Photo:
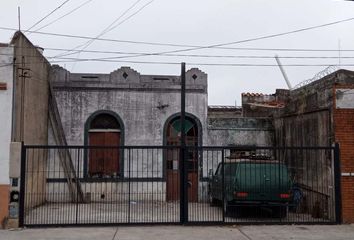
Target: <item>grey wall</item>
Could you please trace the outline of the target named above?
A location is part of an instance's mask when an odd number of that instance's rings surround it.
[[[105,110],[113,112],[120,117],[124,126],[124,145],[149,145],[162,146],[164,139],[164,129],[167,119],[180,111],[180,80],[179,76],[142,75],[131,68],[123,67],[109,74],[87,74],[71,73],[60,67],[54,66],[51,73],[53,86],[65,134],[69,145],[83,145],[85,141],[85,123],[95,112]],[[268,118],[242,118],[240,109],[233,109],[227,108],[228,113],[221,113],[222,109],[217,108],[218,114],[208,117],[207,75],[198,69],[190,69],[186,74],[187,91],[186,96],[186,112],[196,117],[200,123],[201,145],[225,146],[234,145],[252,145],[271,146],[273,142],[273,128],[272,121]],[[163,153],[159,150],[152,154],[148,152],[149,157],[142,158],[135,154],[130,155],[130,161],[128,162],[127,150],[124,154],[124,167],[123,176],[128,177],[128,163],[130,168],[129,176],[133,178],[164,178]],[[199,167],[199,199],[207,199],[207,189],[204,180],[210,167],[215,168],[221,159],[220,152],[212,154],[205,152],[203,156],[203,161]],[[95,194],[93,190],[86,184],[83,191]],[[74,165],[78,162],[82,167],[83,157],[78,161],[74,160]],[[80,166],[79,177],[83,177],[83,170]],[[50,173],[51,177],[55,177],[55,174]],[[100,187],[100,191],[105,191]]]
[[[238,117],[234,118],[208,118],[208,144],[212,146],[219,146],[242,145],[273,146],[274,128],[273,130],[272,120],[269,118],[249,118]]]
[[[48,77],[51,67],[49,63],[39,50],[20,32],[16,32],[11,42],[15,46],[14,87],[14,104],[13,127],[12,138],[14,142],[23,142],[28,145],[48,145],[48,127],[49,79]],[[34,173],[26,176],[26,194],[29,196],[38,196],[30,201],[26,201],[25,206],[30,207],[36,206],[43,203],[45,198],[46,177],[43,172],[38,169],[46,169],[47,160],[44,154],[36,159],[27,159],[26,171]]]
[[[85,123],[90,116],[97,111],[102,110],[109,110],[119,115],[124,125],[124,145],[162,145],[163,141],[163,129],[167,119],[174,114],[180,112],[180,79],[176,76],[151,76],[141,75],[135,71],[129,68],[123,67],[109,74],[104,75],[73,74],[59,68],[54,69],[54,73],[53,84],[60,114],[67,139],[68,145],[82,145],[84,142]],[[187,72],[187,80],[186,111],[198,118],[203,127],[202,132],[205,132],[207,109],[207,78],[206,74],[197,69],[192,69]],[[197,77],[194,81],[193,74]],[[129,76],[125,79],[124,74]]]

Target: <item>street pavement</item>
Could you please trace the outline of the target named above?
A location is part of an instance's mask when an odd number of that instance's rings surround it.
[[[54,228],[26,229],[20,229],[0,230],[0,240],[77,240],[81,239],[88,240],[162,240],[186,240],[190,239],[195,240],[213,240],[217,239],[224,240],[268,240],[272,239],[277,240],[334,240],[354,240],[354,224],[350,225],[278,225],[264,226],[260,225],[248,226],[239,226],[237,225],[229,226],[137,226],[99,227]]]

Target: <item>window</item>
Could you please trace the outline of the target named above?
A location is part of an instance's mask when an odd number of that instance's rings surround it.
[[[116,117],[110,114],[106,113],[102,113],[94,117],[94,119],[90,122],[88,134],[88,145],[97,147],[91,147],[89,151],[88,172],[88,176],[96,178],[114,178],[119,177],[120,173],[120,150],[118,147],[121,143],[121,127]]]

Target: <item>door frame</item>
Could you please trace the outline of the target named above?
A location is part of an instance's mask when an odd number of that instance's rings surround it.
[[[186,112],[185,115],[186,119],[188,118],[192,120],[196,125],[197,129],[197,147],[202,146],[202,140],[203,132],[202,125],[199,119],[194,115]],[[163,146],[167,146],[168,139],[167,138],[167,133],[169,125],[170,122],[177,118],[181,116],[180,113],[175,113],[166,119],[164,123],[163,134]],[[167,178],[168,180],[167,171],[167,154],[163,154],[163,179],[165,180],[166,184],[166,200],[167,198]],[[198,186],[201,179],[199,169],[199,164],[202,159],[200,158],[198,152],[197,155],[197,172],[196,170],[197,176],[197,182]],[[180,149],[180,148],[179,144],[178,146],[175,147]],[[197,191],[197,200],[199,196]],[[197,186],[197,190],[198,192],[198,188]],[[195,150],[198,151],[198,149]],[[187,148],[188,150],[188,145]]]

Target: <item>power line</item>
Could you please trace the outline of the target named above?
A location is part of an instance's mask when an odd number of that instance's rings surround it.
[[[169,53],[174,53],[192,51],[211,48],[220,47],[237,44],[266,39],[282,36],[296,33],[310,30],[320,28],[337,24],[345,22],[354,20],[354,18],[350,18],[342,20],[333,22],[310,27],[304,28],[299,29],[285,32],[276,34],[267,35],[259,37],[246,39],[237,41],[219,44],[217,44],[206,46],[195,47],[177,50],[153,53],[147,55],[157,55]],[[132,56],[126,56],[122,58],[127,58],[145,56],[147,56],[143,54]]]
[[[173,52],[180,51],[189,51],[193,50],[209,48],[232,49],[238,49],[261,50],[279,50],[276,48],[272,49],[252,48],[235,48],[225,47],[223,46],[254,41],[264,39],[277,37],[295,33],[333,25],[345,22],[354,20],[354,18],[349,18],[341,20],[325,24],[314,26],[276,34],[269,35],[253,38],[237,41],[226,43],[205,46],[189,45],[182,44],[162,43],[151,42],[139,41],[123,40],[103,38],[97,38],[93,37],[65,34],[51,33],[47,32],[31,31],[26,30],[25,32],[38,34],[45,35],[55,36],[60,37],[77,38],[104,41],[125,43],[140,44],[161,46],[178,47],[187,47],[191,49],[187,49],[177,50]],[[0,27],[0,29],[5,30],[10,30],[14,31],[18,30],[14,28]],[[295,51],[308,51],[305,49],[299,49]],[[338,51],[337,49],[332,51]],[[312,51],[317,51],[316,49]],[[167,53],[172,53],[171,51]]]
[[[85,44],[84,45],[83,49],[80,50],[75,53],[81,54],[81,50],[84,50],[92,44],[98,38],[111,31],[130,19],[131,18],[140,12],[146,7],[154,1],[155,0],[152,0],[144,5],[135,12],[120,22],[118,24],[114,25],[116,23],[126,14],[138,4],[142,0],[138,0],[135,2],[125,11],[117,18],[105,29],[94,39],[90,40]],[[61,54],[61,56],[65,56],[73,54],[76,54],[74,53],[69,53],[67,54]]]
[[[165,65],[180,65],[180,62],[155,61],[139,61],[119,60],[95,59],[75,58],[61,58],[58,60],[53,60],[49,62],[52,64],[60,63],[81,62],[96,62],[119,63],[123,63],[142,64]],[[204,63],[190,62],[185,63],[191,66],[214,66],[237,67],[278,67],[278,64],[262,64],[240,63]],[[300,63],[302,64],[285,64],[282,66],[293,67],[326,67],[334,65],[330,63],[322,64],[306,64]],[[43,64],[43,61],[37,62],[32,61],[28,62],[25,62],[25,64]],[[354,66],[354,63],[349,63],[341,65],[350,67]],[[5,63],[4,67],[5,66],[13,64],[15,65],[18,63]]]
[[[81,47],[83,47],[82,51],[83,50],[85,50],[85,48],[89,46],[89,45],[100,37],[105,34],[105,30],[106,31],[118,21],[130,10],[137,4],[142,0],[138,0],[135,2],[126,10],[117,18],[107,27],[99,34],[95,37],[89,40],[83,44],[81,44],[68,51],[69,52],[71,52]],[[66,56],[67,54],[63,53],[65,54],[60,54],[56,56]],[[79,53],[80,51],[80,50],[76,52],[74,53]]]
[[[64,5],[70,1],[71,0],[67,0],[65,1],[53,10],[48,14],[41,19],[29,28],[26,30],[28,31],[32,29],[32,28],[36,26],[44,20],[55,12],[59,9]]]
[[[244,55],[196,55],[190,54],[192,55],[184,54],[163,54],[158,56],[173,57],[183,57],[204,58],[228,58],[235,59],[233,58],[239,59],[237,58],[246,59],[273,59],[276,57],[272,56],[264,56]],[[338,59],[339,57],[340,56],[278,56],[278,58],[285,59]],[[118,59],[122,57],[113,56],[112,57],[94,58],[95,59]],[[340,58],[344,59],[353,59],[354,57],[354,56],[348,56]],[[123,53],[119,53],[122,54],[138,54],[136,53],[132,53],[127,52]],[[62,57],[57,57],[53,56],[55,57],[46,57],[49,58],[60,58]]]
[[[142,6],[142,7],[132,14],[117,24],[115,26],[114,24],[118,21],[128,12],[140,2],[142,0],[138,0],[121,15],[104,30],[97,36],[93,39],[90,40],[85,44],[79,46],[84,46],[84,48],[74,53],[64,54],[63,54],[59,56],[64,56],[71,55],[76,53],[80,53],[84,50],[96,40],[100,37],[116,28],[134,16],[140,12],[146,7],[154,1],[154,0],[151,1]]]
[[[274,56],[256,55],[213,55],[193,54],[163,54],[158,56],[166,57],[183,57],[204,58],[228,58],[235,59],[233,58],[250,59],[274,59]],[[284,59],[337,59],[340,57],[338,56],[278,56],[279,58]],[[85,51],[83,52],[96,53],[101,53],[99,54],[105,53],[126,54],[141,54],[143,53],[135,52],[128,52],[96,51]],[[112,57],[94,58],[97,59],[119,59],[119,57],[115,56],[110,56]],[[346,59],[353,59],[354,57],[354,56],[342,56],[339,58]],[[46,56],[47,59],[51,59],[56,58],[60,59],[62,57],[50,56]],[[38,56],[28,55],[22,55],[22,56],[35,58]],[[0,55],[8,55],[12,56],[13,54],[0,53]]]
[[[174,65],[180,65],[180,62],[155,61],[135,61],[121,60],[103,59],[99,59],[79,58],[61,58],[58,60],[50,61],[53,63],[77,62],[99,62],[124,63],[145,64],[153,64]],[[239,63],[201,63],[187,62],[186,64],[190,65],[207,66],[249,66],[270,67],[278,67],[278,65],[276,64],[261,64]],[[302,64],[285,64],[282,66],[297,67],[303,67],[307,66],[312,67],[327,67],[330,65],[334,65],[332,64],[306,64],[300,63]],[[354,66],[354,64],[343,64],[343,66]]]
[[[262,48],[242,47],[223,47],[219,48],[216,49],[220,49],[234,50],[249,51],[276,51],[295,52],[333,52],[337,53],[339,49],[320,49],[300,48]],[[116,53],[120,54],[125,52],[120,51],[116,51],[98,50],[84,50],[81,52],[96,53]],[[63,48],[41,47],[43,46],[40,47],[46,50],[61,51],[68,51],[72,49],[64,48]],[[344,52],[354,52],[354,49],[342,49],[339,51]],[[16,47],[19,48],[33,48],[31,47]],[[155,44],[153,43],[145,43],[148,44]],[[183,46],[190,46],[188,45],[180,45]],[[117,40],[120,41],[126,41],[124,40]],[[160,43],[164,46],[165,44]],[[0,29],[2,29],[1,26]]]
[[[44,28],[49,26],[50,25],[51,25],[65,17],[78,10],[89,3],[93,1],[94,0],[90,0],[86,1],[78,6],[67,13],[59,17],[45,25],[33,31],[35,31],[36,32]]]

